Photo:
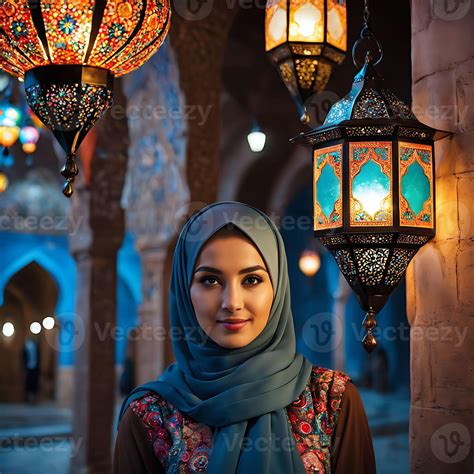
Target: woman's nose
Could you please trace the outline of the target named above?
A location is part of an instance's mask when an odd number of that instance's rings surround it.
[[[222,300],[222,309],[223,309],[229,312],[235,312],[241,310],[243,307],[243,299],[242,292],[238,284],[228,283],[224,288]]]

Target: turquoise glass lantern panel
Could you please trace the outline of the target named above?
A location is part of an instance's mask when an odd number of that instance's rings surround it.
[[[350,143],[350,166],[350,222],[351,226],[390,226],[393,222],[392,187],[392,175],[391,142],[362,142],[358,143]]]
[[[430,228],[434,228],[433,203],[433,182],[432,145],[415,144],[400,142],[399,147],[400,191],[399,201],[400,209],[400,225],[415,227]]]
[[[337,145],[314,151],[314,230],[320,230],[334,228],[342,226],[342,145]]]

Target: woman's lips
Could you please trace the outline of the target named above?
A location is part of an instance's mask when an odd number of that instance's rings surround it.
[[[219,321],[225,328],[231,330],[231,331],[235,331],[240,329],[244,327],[250,320],[244,320],[246,321],[236,322],[231,322]]]

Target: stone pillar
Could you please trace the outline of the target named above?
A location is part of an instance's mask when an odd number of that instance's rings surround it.
[[[474,378],[473,374],[474,320],[474,95],[474,43],[472,34],[474,22],[474,1],[412,0],[412,29],[413,109],[419,119],[429,125],[453,132],[452,137],[436,144],[436,169],[437,233],[435,239],[421,249],[409,268],[407,274],[407,310],[411,331],[411,383],[410,450],[411,473],[421,474],[456,473],[471,473],[474,465]]]
[[[125,119],[112,119],[109,114],[97,124],[97,145],[91,171],[91,181],[88,187],[82,179],[78,181],[73,198],[72,213],[74,218],[82,217],[82,224],[78,232],[70,237],[70,246],[77,263],[77,292],[75,336],[73,404],[73,436],[76,450],[72,454],[70,473],[75,474],[99,474],[111,472],[112,431],[116,391],[115,368],[115,341],[111,329],[116,323],[117,252],[122,242],[124,231],[124,215],[120,201],[127,165],[127,123]],[[121,90],[120,81],[115,82],[115,104],[123,104],[125,99]]]

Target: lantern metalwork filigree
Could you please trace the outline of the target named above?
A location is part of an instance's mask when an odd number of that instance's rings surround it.
[[[314,235],[329,249],[346,279],[355,292],[361,307],[367,313],[364,323],[367,332],[362,344],[369,353],[376,347],[373,331],[376,325],[375,317],[403,276],[408,265],[420,247],[432,239],[436,232],[434,162],[434,141],[447,135],[419,122],[408,106],[384,86],[383,80],[376,70],[376,65],[382,58],[382,47],[376,42],[380,57],[374,60],[371,54],[367,54],[365,63],[354,79],[351,91],[331,108],[322,126],[301,135],[292,140],[304,139],[313,146],[313,175]],[[354,47],[354,63],[358,64]],[[367,38],[373,39],[371,32]]]
[[[111,0],[61,1],[39,0],[33,3],[20,0],[4,0],[0,5],[0,67],[12,74],[24,79],[27,101],[34,112],[46,126],[50,128],[66,153],[66,163],[60,172],[67,180],[62,192],[69,198],[73,192],[72,184],[78,171],[74,158],[80,144],[89,130],[111,105],[113,96],[113,79],[137,68],[147,61],[160,47],[168,32],[171,12],[169,0],[149,0],[131,1]]]
[[[302,122],[307,121],[304,104],[312,95],[324,89],[335,66],[342,63],[346,55],[347,39],[346,0],[267,0],[265,30],[266,50],[268,55],[278,70],[283,81],[294,98],[300,111]]]

